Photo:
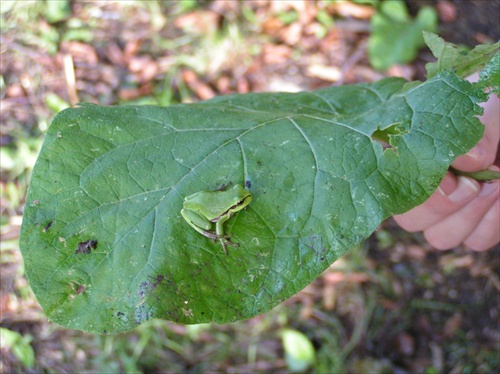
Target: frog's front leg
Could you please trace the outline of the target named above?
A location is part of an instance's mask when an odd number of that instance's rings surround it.
[[[225,235],[224,233],[223,224],[230,218],[232,214],[228,213],[228,214],[221,216],[220,218],[216,223],[216,235],[219,240],[220,241],[225,254],[229,254],[227,252],[226,245],[234,246],[238,246],[240,245],[236,243],[232,243],[229,239],[229,235]]]

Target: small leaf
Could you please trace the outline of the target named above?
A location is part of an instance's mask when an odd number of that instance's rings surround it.
[[[438,61],[426,64],[427,77],[432,78],[440,72],[446,70],[452,70],[460,77],[465,78],[480,70],[485,67],[488,62],[490,62],[491,71],[495,71],[495,65],[498,70],[498,57],[496,61],[492,58],[498,51],[500,47],[500,42],[490,45],[479,45],[470,51],[466,51],[451,43],[446,42],[436,34],[429,32],[424,32],[423,36],[427,45]]]
[[[315,350],[310,340],[302,333],[298,331],[289,329],[284,329],[281,333],[287,366],[291,372],[301,372],[306,370],[310,365],[314,363],[315,357]]]
[[[415,20],[410,19],[406,6],[403,1],[389,1],[381,3],[380,10],[371,18],[372,33],[369,39],[368,50],[370,62],[375,69],[380,70],[386,69],[392,65],[398,63],[404,63],[412,61],[416,56],[419,48],[423,46],[424,42],[422,34],[424,30],[431,31],[435,30],[437,23],[437,15],[433,8],[427,7],[423,7],[419,12]]]
[[[67,18],[71,15],[71,8],[69,0],[59,0],[55,1],[49,0],[44,1],[45,9],[44,13],[46,18],[49,23],[54,23],[59,22]]]
[[[0,328],[0,348],[4,348],[9,349],[12,353],[19,361],[23,366],[27,368],[31,368],[34,366],[35,356],[34,350],[30,344],[30,338],[22,336],[22,335],[14,331],[9,330],[5,328]]]
[[[497,52],[493,58],[489,61],[484,70],[480,72],[480,83],[488,87],[491,87],[493,92],[500,98],[500,52]]]
[[[57,113],[65,109],[70,107],[70,104],[63,99],[55,93],[49,92],[45,97],[45,103],[48,108],[54,113]]]

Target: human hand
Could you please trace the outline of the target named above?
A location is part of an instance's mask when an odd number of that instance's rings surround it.
[[[428,200],[419,206],[401,215],[394,216],[395,221],[404,229],[411,232],[422,231],[427,241],[437,249],[450,249],[462,244],[474,250],[482,251],[490,248],[500,242],[500,180],[482,183],[466,176],[457,176],[448,171],[438,188]],[[500,136],[500,101],[495,95],[491,95],[487,103],[483,104],[484,114],[480,119],[485,126],[485,134],[476,146],[466,154],[456,159],[452,165],[455,169],[468,172],[480,171],[485,169],[500,170],[494,165]]]

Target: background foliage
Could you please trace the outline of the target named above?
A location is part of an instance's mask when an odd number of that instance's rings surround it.
[[[366,56],[370,19],[377,10],[365,2],[281,2],[239,4],[224,1],[138,2],[1,1],[3,50],[0,86],[2,90],[1,179],[2,195],[1,326],[14,333],[2,341],[2,371],[44,370],[62,372],[89,371],[109,372],[126,371],[283,371],[292,364],[281,336],[282,329],[300,331],[312,344],[316,355],[306,363],[319,372],[406,370],[412,372],[462,371],[489,372],[498,370],[497,350],[499,342],[495,299],[499,288],[497,249],[480,255],[461,248],[438,254],[417,235],[408,235],[397,230],[391,221],[385,223],[369,241],[340,260],[301,293],[266,314],[243,323],[220,326],[212,325],[185,326],[153,321],[128,334],[117,336],[92,336],[60,328],[45,319],[26,282],[17,242],[26,188],[42,135],[56,112],[81,100],[102,104],[141,103],[167,104],[205,99],[221,94],[281,90],[297,91],[339,84],[376,81],[387,74],[422,80],[423,64],[432,60],[428,51],[421,51],[413,65],[393,65],[384,72],[373,71]],[[434,5],[446,41],[475,43],[499,39],[498,25],[485,29],[499,1],[459,3],[440,1]],[[408,2],[411,17],[415,17],[421,4]]]

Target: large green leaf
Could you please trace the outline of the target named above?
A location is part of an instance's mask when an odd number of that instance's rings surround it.
[[[405,80],[393,78],[370,84],[336,87],[294,94],[270,93],[227,96],[200,103],[165,107],[103,107],[88,105],[63,111],[53,120],[35,167],[25,209],[21,243],[28,279],[46,314],[56,323],[90,332],[111,333],[129,330],[149,318],[162,318],[184,323],[229,322],[249,318],[264,312],[301,290],[340,256],[369,236],[386,217],[405,211],[423,202],[437,187],[452,160],[469,150],[482,137],[483,127],[475,116],[481,113],[476,103],[486,98],[475,86],[446,71],[424,83],[405,86]],[[218,242],[214,243],[196,232],[180,216],[184,197],[202,190],[213,189],[229,181],[247,186],[254,196],[247,209],[236,214],[224,226],[241,247],[230,247],[226,256]],[[384,151],[382,140],[391,141]]]

